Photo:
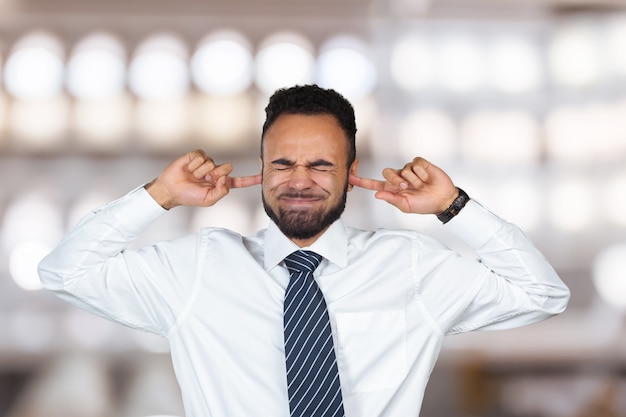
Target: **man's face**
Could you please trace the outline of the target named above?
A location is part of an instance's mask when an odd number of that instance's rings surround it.
[[[348,169],[347,165],[348,151],[348,142],[338,121],[331,115],[281,114],[266,132],[263,140],[262,179],[262,195],[265,211],[278,226],[283,233],[301,247],[310,245],[341,215],[345,206],[349,173],[356,173],[358,160]]]

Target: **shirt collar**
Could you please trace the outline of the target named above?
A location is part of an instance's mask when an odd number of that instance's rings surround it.
[[[342,268],[347,265],[347,249],[348,245],[347,236],[347,232],[344,223],[339,219],[332,224],[310,247],[304,248],[300,248],[282,233],[274,222],[270,222],[265,236],[264,259],[264,265],[266,270],[270,270],[283,261],[286,256],[299,249],[306,249],[311,250],[321,255],[328,260]]]

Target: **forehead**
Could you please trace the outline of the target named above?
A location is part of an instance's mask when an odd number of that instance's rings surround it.
[[[290,154],[298,155],[308,154],[312,157],[319,157],[326,155],[335,159],[340,156],[347,157],[348,141],[340,124],[334,116],[329,114],[317,114],[313,115],[297,114],[281,114],[267,130],[263,139],[263,150],[265,156],[276,155],[284,158]]]

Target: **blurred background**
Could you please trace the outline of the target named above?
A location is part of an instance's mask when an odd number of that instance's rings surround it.
[[[336,89],[353,101],[357,112],[360,175],[378,178],[383,167],[398,167],[421,154],[449,172],[457,184],[499,215],[520,225],[535,242],[573,291],[567,313],[543,323],[509,331],[465,334],[448,338],[426,394],[423,416],[580,417],[626,416],[626,5],[626,1],[579,0],[0,0],[0,417],[128,417],[183,416],[178,387],[172,374],[165,340],[98,319],[69,306],[39,288],[35,265],[84,213],[154,178],[169,161],[192,149],[203,148],[219,162],[233,162],[236,176],[258,173],[259,133],[267,97],[278,87],[314,82]],[[154,224],[135,245],[187,234],[204,225],[226,226],[248,235],[267,224],[257,189],[236,190],[211,209],[177,208]],[[463,251],[462,246],[433,219],[402,215],[363,190],[351,192],[344,221],[357,228],[411,227],[436,236]]]

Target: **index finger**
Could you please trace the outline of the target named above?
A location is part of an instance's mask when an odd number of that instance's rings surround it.
[[[349,175],[349,184],[366,189],[376,191],[382,191],[386,189],[387,182],[373,179],[359,177],[355,175]]]
[[[262,178],[262,174],[259,174],[251,176],[233,177],[228,177],[229,183],[229,188],[243,188],[257,185],[261,184]]]

